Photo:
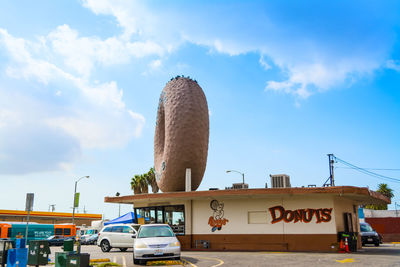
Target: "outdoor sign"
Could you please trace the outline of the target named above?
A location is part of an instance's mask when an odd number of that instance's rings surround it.
[[[27,193],[26,198],[26,209],[24,210],[28,211],[32,211],[33,210],[34,194],[35,193]]]
[[[26,199],[26,203],[27,219],[25,235],[25,238],[28,238],[28,233],[29,221],[29,217],[30,211],[34,210],[33,209],[34,195],[34,193],[27,193]]]
[[[222,229],[222,225],[225,225],[229,220],[224,218],[224,203],[220,202],[219,202],[216,200],[212,200],[210,203],[210,207],[213,211],[213,215],[209,217],[209,219],[208,224],[212,227],[211,231],[214,232],[217,230],[219,231]]]
[[[306,209],[287,210],[281,206],[274,206],[269,209],[272,219],[271,223],[274,224],[283,221],[286,223],[294,222],[293,223],[301,222],[308,223],[312,221],[313,217],[317,218],[316,219],[316,223],[327,222],[331,221],[331,216],[332,208]]]
[[[76,207],[74,208],[79,207],[79,201],[80,193],[76,192],[78,193],[75,193],[75,200],[74,207]]]

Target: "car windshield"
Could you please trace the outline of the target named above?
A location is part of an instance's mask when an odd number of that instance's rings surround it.
[[[47,238],[47,240],[51,240],[55,238],[55,236],[51,236]]]
[[[146,227],[141,227],[138,236],[138,238],[142,238],[159,237],[173,237],[174,235],[170,227],[168,226],[144,226]]]
[[[370,225],[368,224],[361,224],[360,227],[361,232],[372,232],[374,231]]]

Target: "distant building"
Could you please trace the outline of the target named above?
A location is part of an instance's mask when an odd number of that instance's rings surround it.
[[[364,216],[365,222],[369,223],[378,233],[382,235],[384,242],[391,242],[400,241],[400,211],[396,210],[376,210],[364,209]]]
[[[55,224],[72,223],[72,213],[55,212],[35,211],[31,211],[30,214],[29,221],[32,222],[47,224]],[[25,222],[27,217],[27,211],[13,210],[0,210],[0,222],[4,221],[11,222]],[[75,213],[74,218],[75,224],[79,226],[84,225],[91,225],[92,221],[101,220],[103,215],[99,214]]]

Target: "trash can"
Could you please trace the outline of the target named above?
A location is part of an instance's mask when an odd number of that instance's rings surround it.
[[[16,249],[9,249],[8,252],[7,263],[7,267],[23,267],[27,266],[27,259],[28,249],[26,248],[20,248]]]
[[[33,240],[29,242],[28,265],[33,265],[37,266],[42,265],[47,265],[48,263],[48,258],[50,253],[51,253],[48,242],[47,240]]]
[[[63,248],[64,252],[72,252],[74,248],[74,240],[70,239],[72,240],[66,240],[65,239]]]
[[[22,238],[19,238],[15,240],[16,246],[15,244],[15,248],[25,248],[26,246],[25,247],[26,243],[26,239]]]
[[[69,255],[67,256],[67,260],[66,267],[89,267],[90,255],[86,253],[82,253],[84,254],[77,254]]]
[[[67,257],[68,253],[66,252],[56,252],[55,255],[55,267],[66,267]]]
[[[89,267],[90,259],[90,254],[85,253],[79,254],[74,253],[70,252],[56,252],[55,257],[55,267]]]
[[[7,262],[7,260],[8,250],[13,248],[13,242],[10,240],[0,240],[0,265],[3,267],[4,267]]]
[[[348,247],[350,252],[357,252],[357,246],[358,232],[338,232],[338,240],[339,244],[342,240],[344,245],[345,241],[345,240],[347,236]]]

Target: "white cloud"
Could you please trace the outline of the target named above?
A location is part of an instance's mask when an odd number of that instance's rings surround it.
[[[272,68],[265,60],[264,58],[264,54],[263,56],[262,54],[259,60],[260,65],[265,69],[263,70],[268,70]]]
[[[102,40],[96,37],[80,37],[77,31],[72,29],[67,25],[62,25],[48,35],[47,39],[51,44],[54,52],[62,56],[64,60],[65,65],[71,68],[84,77],[89,77],[96,64],[107,66],[117,64],[129,63],[132,57],[138,58],[153,55],[161,56],[164,52],[164,49],[156,43],[151,41],[142,41],[130,42],[120,37],[112,37]]]
[[[2,153],[1,158],[7,156],[7,160],[0,164],[0,173],[21,173],[62,169],[72,164],[80,154],[81,148],[106,148],[121,147],[125,145],[134,137],[140,137],[145,121],[143,116],[127,108],[123,100],[123,93],[115,81],[105,82],[91,82],[88,77],[93,63],[91,58],[81,55],[85,68],[79,69],[73,66],[74,59],[70,57],[75,49],[72,44],[69,51],[67,47],[62,48],[60,44],[54,45],[60,49],[56,52],[64,51],[63,57],[67,65],[76,69],[79,75],[72,74],[64,69],[55,62],[46,61],[52,52],[42,37],[36,42],[29,41],[11,36],[5,29],[0,29],[0,48],[4,48],[8,52],[9,62],[5,66],[6,74],[10,77],[17,79],[23,79],[30,83],[36,81],[44,85],[49,96],[61,98],[62,102],[61,106],[56,106],[41,97],[35,97],[34,91],[21,92],[25,90],[35,90],[28,87],[20,89],[21,95],[7,93],[7,88],[0,88],[1,103],[0,118],[0,149]],[[36,154],[38,159],[48,158],[41,149],[47,147],[54,150],[57,155],[51,155],[54,160],[48,160],[48,167],[45,160],[39,162],[30,159],[28,164],[19,166],[18,162],[23,161],[23,147],[17,146],[15,142],[3,142],[13,137],[21,139],[21,144],[26,144],[26,156],[32,157]],[[71,42],[78,46],[84,41],[93,46],[92,40],[81,40],[67,26],[63,26],[62,31],[72,33]],[[51,91],[52,86],[62,87],[63,94],[59,90]],[[102,52],[91,55],[98,60],[101,56]],[[126,52],[133,48],[126,47]],[[26,92],[29,97],[22,97]],[[9,144],[15,145],[14,150]]]
[[[133,38],[145,41],[152,41],[160,45],[166,51],[172,51],[185,42],[207,47],[214,51],[234,56],[251,52],[260,54],[259,64],[265,69],[270,69],[272,65],[280,69],[285,78],[281,80],[268,80],[266,89],[292,94],[301,98],[306,98],[315,93],[338,87],[347,86],[358,79],[371,74],[385,64],[386,57],[391,45],[390,35],[385,28],[390,20],[382,21],[367,15],[373,6],[363,6],[361,13],[359,5],[348,3],[340,18],[334,16],[324,7],[314,7],[316,11],[310,15],[309,10],[311,3],[291,8],[277,4],[265,4],[269,7],[260,7],[256,4],[240,4],[224,5],[223,3],[210,5],[206,3],[183,6],[168,5],[168,12],[163,12],[162,8],[147,7],[145,2],[137,1],[85,0],[84,5],[96,14],[114,16],[126,38]],[[398,64],[394,61],[388,61],[388,67],[397,69]],[[264,56],[268,58],[270,65],[264,60]],[[293,17],[288,21],[285,16]]]
[[[151,68],[152,69],[157,69],[161,67],[162,63],[163,62],[159,59],[153,61],[151,61],[149,65]]]
[[[386,68],[395,70],[396,71],[400,71],[400,60],[389,60],[387,61],[386,62]]]

